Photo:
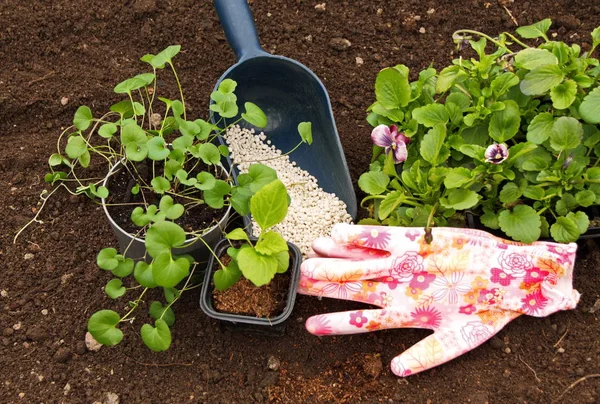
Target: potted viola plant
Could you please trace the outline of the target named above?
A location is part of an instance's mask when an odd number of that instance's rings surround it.
[[[496,39],[476,31],[460,30],[453,35],[461,50],[470,52],[470,57],[461,56],[439,72],[431,67],[419,72],[417,80],[410,82],[408,68],[402,65],[382,70],[377,77],[375,85],[376,102],[369,107],[368,121],[373,127],[373,157],[369,170],[360,177],[359,186],[367,195],[362,202],[371,217],[363,222],[408,226],[465,226],[467,214],[474,214],[485,229],[501,231],[504,236],[527,243],[546,237],[559,242],[570,242],[589,235],[591,208],[600,203],[600,61],[592,56],[600,42],[600,26],[592,31],[592,47],[584,53],[579,45],[550,40],[547,34],[552,23],[549,19],[517,29],[516,34],[502,33]],[[539,45],[530,47],[522,40],[537,40]]]

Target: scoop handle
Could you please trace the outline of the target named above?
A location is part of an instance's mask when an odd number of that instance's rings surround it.
[[[252,13],[246,0],[214,0],[214,6],[216,10],[227,39],[236,56],[239,61],[265,53],[262,49],[260,45]]]

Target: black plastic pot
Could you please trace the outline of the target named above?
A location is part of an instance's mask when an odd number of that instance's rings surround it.
[[[207,244],[212,248],[220,240],[229,220],[231,208],[228,208],[223,216],[216,225],[206,230],[202,238],[204,241],[194,238],[186,240],[185,247],[173,249],[173,253],[178,255],[189,254],[199,263],[207,263],[211,255],[210,251],[205,244]],[[104,197],[101,200],[103,209],[111,227],[117,237],[119,245],[119,250],[125,257],[137,260],[142,260],[151,261],[151,257],[146,254],[145,241],[143,238],[137,237],[129,233],[120,227],[113,219],[110,215],[106,206]],[[110,177],[116,173],[120,168],[121,164],[119,163],[112,168],[104,180],[103,185],[107,186]]]
[[[213,276],[218,268],[214,268],[214,254],[210,257],[205,275],[200,297],[200,306],[203,312],[210,317],[220,320],[227,329],[234,331],[240,331],[254,334],[279,336],[284,334],[285,330],[285,325],[284,321],[291,315],[296,298],[297,291],[300,275],[300,266],[302,259],[302,255],[298,247],[288,241],[291,262],[288,270],[290,273],[290,286],[286,298],[286,303],[283,312],[272,318],[261,318],[253,316],[221,312],[217,311],[214,306],[213,297],[214,284],[213,281]],[[230,245],[228,239],[222,239],[215,247],[214,251],[216,256],[221,256]],[[256,241],[255,237],[250,240]]]

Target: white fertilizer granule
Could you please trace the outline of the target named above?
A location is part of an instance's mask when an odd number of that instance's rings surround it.
[[[333,225],[337,223],[351,223],[352,219],[347,212],[346,204],[333,194],[325,192],[318,186],[317,179],[299,167],[280,151],[270,144],[263,132],[256,136],[254,130],[242,129],[237,125],[229,128],[225,137],[230,150],[230,156],[235,164],[242,173],[247,172],[250,165],[254,163],[260,163],[268,166],[276,170],[279,178],[286,186],[291,200],[287,216],[284,221],[275,227],[285,239],[297,245],[305,257],[310,250],[312,242],[318,237],[329,236]],[[252,223],[254,236],[258,236],[260,230],[254,219]]]

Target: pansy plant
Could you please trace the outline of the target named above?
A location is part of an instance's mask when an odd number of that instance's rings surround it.
[[[375,85],[376,100],[368,109],[368,122],[372,125],[373,157],[368,171],[359,178],[359,186],[367,195],[362,202],[370,217],[363,222],[408,226],[464,225],[467,211],[479,215],[483,226],[500,231],[518,241],[531,242],[542,237],[550,237],[559,242],[575,241],[589,226],[588,208],[600,203],[600,62],[592,56],[600,42],[600,27],[592,31],[590,49],[584,53],[579,45],[550,40],[547,34],[552,23],[549,19],[517,29],[516,34],[504,33],[495,38],[471,30],[460,30],[453,35],[460,48],[469,43],[473,57],[460,57],[439,72],[431,67],[419,72],[417,80],[410,81],[408,67],[400,65],[385,69],[378,74]],[[526,45],[523,40],[538,40],[538,47]]]

